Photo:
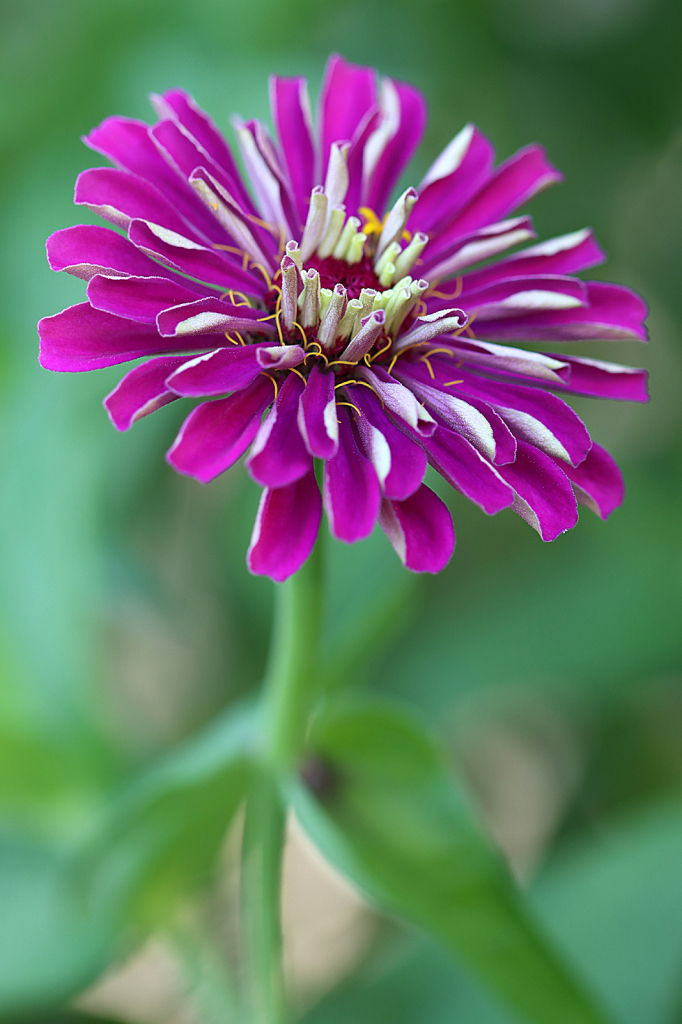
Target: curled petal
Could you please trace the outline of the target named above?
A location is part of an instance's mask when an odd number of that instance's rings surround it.
[[[481,270],[468,273],[465,278],[466,288],[477,288],[505,278],[538,274],[574,274],[604,262],[606,258],[605,254],[598,244],[591,229],[582,229],[529,247]]]
[[[420,231],[435,237],[443,227],[447,226],[489,178],[494,160],[494,149],[490,141],[477,130],[474,125],[470,124],[459,132],[432,165],[419,187],[419,197],[410,217],[410,228],[413,232]]]
[[[221,395],[246,388],[263,370],[285,368],[303,361],[305,353],[299,346],[271,346],[263,344],[219,348],[191,359],[186,359],[177,371],[168,377],[167,385],[176,394],[188,397],[204,397]]]
[[[324,504],[333,536],[347,543],[352,543],[365,538],[372,532],[377,517],[381,495],[378,480],[372,464],[360,450],[354,436],[351,422],[346,407],[342,406],[338,408],[339,424],[339,445],[336,455],[326,462],[324,480]]]
[[[383,402],[389,411],[422,436],[430,436],[436,428],[436,422],[431,415],[417,400],[411,391],[398,382],[385,371],[379,367],[375,367],[371,370],[360,363],[359,374],[362,379],[367,382]]]
[[[592,442],[586,427],[571,407],[556,396],[537,388],[489,380],[460,370],[461,382],[457,386],[458,392],[466,396],[470,395],[491,404],[506,423],[517,438],[527,441],[551,455],[577,466],[582,461],[590,449]]]
[[[512,508],[534,528],[544,541],[552,541],[564,532],[576,525],[578,517],[576,500],[567,475],[548,455],[529,444],[520,441],[517,448],[517,456],[514,463],[500,467],[499,472],[515,491],[516,495]]]
[[[77,205],[84,205],[105,219],[127,230],[133,217],[159,224],[166,228],[199,241],[204,241],[203,236],[190,223],[180,216],[173,205],[152,184],[129,172],[111,168],[95,168],[82,172],[77,179],[74,200]]]
[[[78,372],[102,368],[138,358],[175,350],[184,346],[160,337],[156,329],[147,325],[112,315],[96,309],[86,302],[68,308],[60,313],[42,319],[37,326],[40,339],[40,363],[44,368],[57,371]]]
[[[504,508],[511,506],[514,500],[514,492],[501,476],[499,472],[461,435],[443,427],[439,427],[435,434],[423,442],[430,463],[450,484],[483,509],[486,514],[495,514]]]
[[[325,180],[332,143],[344,140],[352,141],[367,119],[377,106],[376,75],[372,68],[350,64],[337,54],[333,54],[328,60],[320,97],[319,116],[322,163],[319,176],[320,181]]]
[[[156,321],[159,333],[166,338],[181,338],[189,336],[237,331],[261,334],[274,334],[276,330],[271,319],[263,316],[262,311],[222,301],[216,298],[205,298],[164,309],[157,314]]]
[[[185,356],[162,357],[146,361],[129,372],[105,399],[103,403],[111,421],[117,430],[126,431],[139,419],[180,397],[166,385],[166,378],[187,360]]]
[[[570,370],[570,377],[563,383],[567,391],[617,400],[623,400],[644,403],[649,400],[647,385],[648,374],[646,370],[583,357],[569,356],[554,356],[565,361]]]
[[[299,401],[305,387],[304,383],[298,375],[290,374],[279,390],[275,404],[258,431],[247,462],[247,467],[253,479],[264,486],[277,488],[286,486],[306,474],[312,464],[312,459],[306,448],[297,424]]]
[[[128,235],[131,242],[149,256],[175,271],[215,286],[228,293],[230,289],[237,290],[248,295],[263,296],[267,289],[262,277],[244,269],[220,249],[210,249],[183,236],[162,227],[140,219],[133,219],[129,225]],[[158,274],[158,264],[154,263],[152,272]],[[149,271],[143,276],[149,276]]]
[[[587,282],[588,302],[587,306],[563,310],[529,313],[518,317],[484,321],[477,332],[485,339],[498,340],[516,339],[529,341],[542,340],[570,341],[575,340],[647,340],[647,333],[643,323],[649,313],[646,304],[634,291],[623,286],[602,282]]]
[[[179,171],[166,160],[155,144],[148,124],[135,119],[115,116],[106,119],[82,140],[91,148],[106,156],[124,170],[132,173],[155,187],[172,205],[185,220],[212,241],[223,241],[223,233],[219,225],[202,204]]]
[[[240,458],[257,433],[262,413],[274,397],[272,380],[261,375],[247,389],[238,392],[228,398],[203,403],[195,408],[184,422],[173,445],[166,455],[167,462],[179,472],[194,477],[203,483],[207,483],[227,469]]]
[[[356,387],[350,390],[352,404],[358,408],[360,415],[356,420],[357,430],[366,454],[373,464],[386,498],[402,501],[415,492],[422,482],[426,468],[426,455],[422,448],[395,425],[381,405],[380,400],[366,388]]]
[[[248,568],[254,574],[270,576],[275,582],[282,582],[298,570],[310,555],[318,534],[322,511],[322,502],[313,469],[288,486],[275,489],[266,488],[262,494],[247,557]]]
[[[379,513],[379,523],[405,567],[415,572],[439,573],[447,564],[454,550],[455,535],[451,517],[448,508],[434,492],[422,484],[417,491],[403,501],[393,501],[383,498]]]
[[[272,112],[289,178],[297,207],[299,224],[305,223],[309,198],[314,185],[315,155],[315,146],[312,130],[312,121],[306,81],[303,77],[287,78],[272,76],[270,80],[270,91]]]
[[[192,96],[178,88],[167,91],[160,97],[152,96],[152,101],[156,101],[157,109],[162,105],[161,116],[173,115],[184,129],[233,182],[240,202],[244,209],[252,213],[256,212],[240,174],[228,144],[212,118],[197,105]]]
[[[298,427],[310,454],[317,458],[326,459],[333,457],[338,449],[338,425],[335,395],[335,377],[333,373],[324,371],[316,364],[312,368],[304,391],[300,398],[297,422]]]
[[[88,282],[94,275],[150,277],[159,274],[160,268],[151,259],[118,233],[107,228],[93,225],[78,225],[52,233],[46,244],[49,267],[56,272],[65,271]]]
[[[364,150],[363,184],[366,205],[373,210],[383,212],[393,188],[421,141],[427,119],[427,108],[425,100],[420,92],[408,84],[384,77],[381,81],[380,96],[381,119],[374,133],[369,138]]]
[[[116,316],[147,324],[154,324],[159,313],[171,306],[192,303],[198,299],[197,293],[164,277],[111,277],[96,275],[89,282],[87,292],[88,298],[93,307]]]
[[[607,451],[595,443],[585,459],[578,467],[565,466],[562,462],[559,466],[572,483],[578,502],[589,508],[605,521],[613,511],[622,504],[625,496],[625,487],[620,469]]]
[[[440,237],[460,235],[500,220],[529,200],[540,191],[554,183],[563,180],[563,175],[548,162],[544,148],[538,145],[531,145],[522,149],[498,167],[492,176]]]

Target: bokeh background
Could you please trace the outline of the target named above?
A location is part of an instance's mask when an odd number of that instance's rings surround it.
[[[412,184],[465,121],[474,120],[495,142],[501,159],[529,141],[541,141],[567,178],[531,204],[540,239],[591,224],[611,259],[595,274],[633,286],[649,301],[651,344],[589,345],[590,354],[650,368],[652,401],[647,407],[576,401],[593,435],[616,455],[625,473],[629,497],[606,525],[584,510],[577,528],[548,547],[511,511],[492,519],[450,494],[459,542],[451,565],[438,579],[408,579],[381,534],[351,549],[329,542],[329,685],[370,685],[420,709],[434,721],[545,926],[623,1024],[682,1023],[682,442],[682,6],[675,0],[345,0],[322,4],[306,0],[59,0],[4,0],[0,14],[0,232],[3,270],[0,279],[0,1010],[9,1019],[37,1014],[45,1020],[78,994],[76,1011],[146,1024],[174,1021],[227,1022],[226,1010],[205,993],[206,958],[194,946],[111,926],[105,914],[87,916],[63,868],[64,857],[127,780],[255,687],[263,667],[271,616],[272,584],[248,575],[243,561],[259,492],[239,467],[208,487],[172,474],[162,458],[184,413],[170,405],[119,437],[100,406],[119,372],[59,376],[38,368],[36,320],[83,298],[82,282],[49,273],[44,255],[45,236],[84,217],[70,202],[76,173],[99,162],[78,138],[111,112],[150,119],[147,93],[181,85],[227,129],[231,112],[267,118],[267,74],[307,74],[315,96],[330,50],[420,86],[432,112],[426,139],[407,178]],[[285,905],[288,969],[298,1003],[310,1024],[500,1023],[509,1019],[445,953],[395,922],[382,919],[325,867],[294,829],[287,855]],[[234,880],[228,839],[212,914],[234,914]]]

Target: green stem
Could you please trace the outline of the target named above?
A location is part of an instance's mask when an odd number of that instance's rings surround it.
[[[247,801],[242,858],[242,912],[244,948],[249,992],[254,1024],[285,1024],[287,1017],[281,954],[281,867],[286,815],[279,785],[282,775],[292,770],[303,748],[309,717],[320,684],[319,645],[322,617],[322,571],[319,541],[309,559],[296,575],[277,587],[272,643],[264,687],[262,761],[256,766]]]
[[[266,766],[255,767],[247,802],[242,849],[241,895],[242,907],[242,935],[248,998],[253,1024],[285,1024],[287,1018],[282,966],[280,908],[282,850],[284,842],[285,814],[277,787],[277,781]]]
[[[319,539],[309,559],[296,574],[277,588],[273,638],[265,683],[264,704],[265,716],[264,727],[266,756],[272,765],[285,770],[292,767],[301,751],[305,738],[309,715],[320,684],[319,646],[322,621],[322,562],[321,543]]]

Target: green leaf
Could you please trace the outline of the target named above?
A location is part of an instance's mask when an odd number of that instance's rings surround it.
[[[4,836],[0,844],[0,1012],[3,1016],[61,1002],[84,987],[103,970],[112,954],[115,924],[110,917],[100,912],[96,913],[82,894],[68,863],[53,850],[24,838]]]
[[[539,915],[570,957],[593,983],[624,1024],[653,1024],[668,1020],[680,1021],[679,1004],[682,991],[682,874],[679,861],[682,848],[682,804],[679,799],[611,824],[608,829],[577,843],[549,864],[530,892]],[[677,1014],[670,1011],[676,1004]]]
[[[249,776],[254,735],[254,711],[249,708],[236,712],[232,710],[138,778],[111,806],[94,841],[90,843],[87,853],[94,884],[104,905],[123,891],[132,913],[148,925],[171,917],[180,897],[209,883],[221,843],[245,792]]]
[[[338,783],[324,809],[299,793],[295,800],[301,822],[328,857],[386,909],[404,916],[423,927],[456,953],[507,1005],[533,1024],[604,1024],[606,1018],[583,991],[538,929],[501,861],[480,830],[466,800],[452,778],[436,745],[413,718],[389,705],[365,704],[329,710],[316,721],[309,741],[313,751],[327,762]]]

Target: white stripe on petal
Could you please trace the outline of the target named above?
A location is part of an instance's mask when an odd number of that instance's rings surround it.
[[[474,134],[474,124],[467,124],[451,141],[436,159],[427,172],[418,189],[420,193],[431,183],[451,174],[459,167],[467,152]]]

